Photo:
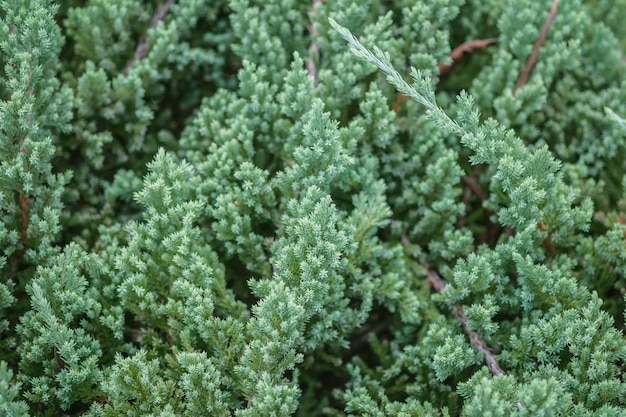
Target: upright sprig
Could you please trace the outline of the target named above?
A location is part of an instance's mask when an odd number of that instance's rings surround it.
[[[55,151],[52,136],[70,130],[72,98],[69,88],[61,88],[56,75],[58,57],[62,44],[62,37],[53,17],[56,8],[48,1],[13,1],[2,2],[4,18],[0,19],[2,53],[1,60],[5,66],[6,76],[0,82],[0,88],[5,99],[0,104],[0,115],[3,119],[0,152],[0,191],[4,197],[0,202],[1,224],[0,237],[5,256],[9,256],[19,251],[18,258],[25,255],[36,263],[48,257],[57,232],[60,206],[60,194],[70,174],[53,175],[51,161]],[[14,276],[20,259],[13,258],[10,262],[9,276]]]
[[[406,96],[413,99],[425,107],[432,115],[432,120],[439,123],[440,125],[451,133],[461,136],[465,133],[463,129],[442,110],[436,103],[431,80],[420,71],[413,69],[411,75],[414,81],[413,85],[408,84],[401,75],[395,70],[390,61],[390,57],[376,46],[373,47],[373,52],[362,45],[359,41],[349,30],[344,27],[339,25],[334,19],[329,18],[330,24],[344,39],[350,43],[353,52],[357,57],[366,61],[378,67],[387,77],[389,83]]]
[[[60,136],[70,130],[71,110],[73,100],[71,90],[61,86],[57,77],[58,57],[64,40],[54,19],[56,7],[48,0],[12,0],[1,2],[0,35],[0,64],[4,69],[4,76],[0,78],[0,164],[0,274],[4,278],[0,286],[0,310],[8,307],[13,301],[10,292],[23,296],[26,283],[34,274],[35,266],[46,263],[59,249],[55,246],[61,229],[60,220],[62,207],[61,196],[72,173],[54,173],[52,162]],[[5,330],[8,322],[0,320],[0,331]],[[5,343],[1,343],[0,348],[6,348]],[[13,310],[13,325],[16,316]]]

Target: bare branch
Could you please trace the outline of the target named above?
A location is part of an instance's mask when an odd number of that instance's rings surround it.
[[[499,366],[495,358],[486,344],[482,339],[478,333],[470,328],[467,323],[467,317],[465,314],[461,305],[456,305],[453,311],[453,313],[461,323],[464,331],[469,336],[470,342],[476,349],[483,353],[485,363],[493,376],[497,376],[505,374]]]
[[[314,87],[316,87],[318,83],[317,73],[315,65],[314,58],[319,55],[319,46],[316,41],[319,34],[313,22],[308,27],[312,39],[310,44],[309,49],[310,54],[306,64],[308,73],[313,79]],[[318,16],[318,11],[317,9],[318,5],[322,3],[322,0],[313,0],[311,10],[312,15]]]
[[[397,113],[399,110],[401,105],[405,99],[406,96],[402,93],[399,93],[395,102],[394,103],[392,107],[393,111]]]
[[[465,175],[461,177],[462,181],[469,187],[480,200],[482,202],[486,201],[488,199],[486,194],[485,194],[477,183],[475,179],[469,176]]]
[[[429,280],[437,292],[441,293],[444,289],[446,284],[445,283],[436,272],[429,267],[425,262],[420,262],[420,263],[426,270],[428,280]]]
[[[21,214],[20,242],[21,244],[25,244],[27,240],[29,223],[28,213],[29,201],[29,197],[24,192],[20,192],[19,197],[19,202]]]
[[[148,51],[147,33],[141,37],[140,42],[137,47],[135,51],[132,59],[128,62],[126,66],[122,72],[124,76],[127,76],[130,68],[138,61],[142,59],[147,55]],[[158,7],[154,14],[148,29],[153,29],[157,27],[159,22],[164,19],[171,6],[175,0],[167,0],[165,3]]]
[[[490,39],[474,40],[467,41],[456,47],[449,55],[452,60],[452,63],[448,65],[442,63],[438,63],[439,73],[440,76],[446,75],[458,62],[460,62],[464,55],[474,52],[476,50],[483,49],[500,41],[498,38],[488,38]]]
[[[550,12],[533,47],[532,52],[525,66],[520,73],[519,77],[514,87],[513,94],[526,83],[528,77],[538,58],[540,49],[546,38],[550,27],[556,16],[557,11],[557,7],[559,0],[554,0],[551,6]]]
[[[505,374],[499,366],[492,352],[484,341],[476,331],[471,329],[467,323],[468,320],[461,305],[457,304],[452,311],[462,325],[464,332],[468,335],[471,345],[483,354],[485,363],[492,375],[496,376]],[[425,261],[419,261],[420,263],[426,270],[427,277],[437,292],[441,293],[445,287],[445,282]],[[403,243],[408,240],[403,238]]]

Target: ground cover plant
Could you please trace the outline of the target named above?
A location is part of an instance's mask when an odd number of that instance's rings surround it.
[[[0,391],[0,416],[626,416],[624,316],[626,287],[626,9],[625,0],[313,0],[309,2],[290,0],[5,0],[0,3]]]

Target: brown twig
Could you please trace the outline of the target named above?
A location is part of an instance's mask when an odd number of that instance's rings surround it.
[[[56,346],[55,345],[53,349],[54,357],[55,361],[59,369],[64,369],[66,365],[65,362],[61,356]]]
[[[451,64],[438,63],[439,73],[440,76],[446,75],[454,66],[460,62],[464,55],[474,52],[476,50],[483,49],[500,41],[498,38],[488,38],[490,39],[474,40],[466,41],[452,50],[452,51],[449,55],[452,60]]]
[[[468,320],[461,305],[457,304],[453,309],[453,313],[462,325],[464,331],[469,337],[470,343],[473,346],[484,355],[484,360],[489,370],[493,376],[496,376],[504,374],[488,346],[476,331],[472,330],[467,323]],[[440,277],[437,272],[432,269],[426,262],[420,260],[420,264],[426,269],[427,278],[435,290],[440,293],[444,290],[446,284]]]
[[[29,225],[28,213],[29,203],[29,196],[20,191],[19,199],[19,203],[21,212],[21,218],[20,241],[21,244],[25,244],[27,240],[28,229]]]
[[[124,76],[127,76],[130,68],[138,61],[142,59],[147,55],[148,51],[147,33],[142,36],[138,45],[135,51],[132,59],[128,62],[126,66],[122,72]],[[152,29],[156,28],[159,22],[163,20],[169,9],[175,0],[167,0],[165,3],[158,7],[154,14],[148,29]]]
[[[480,200],[482,202],[486,201],[488,198],[486,194],[485,194],[477,183],[475,179],[469,176],[465,175],[461,177],[461,179],[474,193]]]
[[[469,336],[470,342],[476,349],[483,353],[485,362],[489,370],[493,376],[497,376],[505,374],[499,366],[495,358],[486,344],[482,339],[478,333],[470,328],[467,323],[467,317],[465,314],[461,305],[456,305],[453,311],[453,313],[461,323],[464,331]]]
[[[525,66],[520,73],[519,77],[514,87],[513,94],[526,83],[528,77],[538,58],[540,49],[546,38],[550,27],[556,16],[557,11],[557,7],[559,0],[554,0],[551,6],[550,11],[535,43],[533,47],[532,52]]]
[[[309,49],[310,54],[306,64],[308,73],[313,79],[313,84],[316,88],[318,81],[314,58],[315,57],[319,56],[319,46],[316,41],[319,34],[313,22],[308,27],[312,39],[310,44]],[[313,0],[311,10],[312,15],[318,16],[319,14],[317,9],[318,5],[322,3],[322,0]]]
[[[537,226],[538,230],[548,232],[547,236],[544,239],[542,243],[546,252],[549,257],[552,257],[553,253],[553,247],[551,242],[551,238],[548,231],[548,227],[546,225],[543,220],[542,220],[537,223]]]
[[[444,290],[446,284],[445,283],[434,270],[433,270],[424,262],[420,262],[421,265],[426,269],[427,277],[429,281],[432,285],[435,290],[440,293]]]
[[[405,96],[403,93],[399,93],[396,100],[393,105],[392,108],[392,110],[396,113],[399,111],[400,107],[404,101],[406,97]]]

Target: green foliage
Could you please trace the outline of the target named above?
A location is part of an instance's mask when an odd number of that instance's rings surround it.
[[[0,362],[0,411],[2,411],[3,415],[10,416],[28,416],[28,405],[23,401],[13,401],[18,397],[20,390],[20,384],[12,384],[11,381],[13,374],[12,370],[7,368],[7,362]]]
[[[624,323],[626,319],[626,107],[624,1],[429,1],[84,0],[7,0],[0,2],[0,92],[0,416],[312,416],[626,416]],[[469,48],[462,59],[450,53],[461,43],[497,37],[488,47]]]
[[[572,396],[567,394],[557,379],[553,378],[544,379],[540,378],[533,379],[526,383],[520,383],[510,376],[503,376],[491,378],[477,374],[471,380],[464,384],[460,390],[468,402],[464,412],[464,416],[480,416],[487,412],[495,416],[534,416],[538,415],[551,416],[561,416],[572,415]]]
[[[2,48],[2,63],[6,73],[0,85],[4,98],[0,106],[3,119],[1,141],[0,198],[0,240],[3,250],[2,272],[11,278],[32,275],[32,266],[42,263],[56,251],[53,246],[61,227],[59,223],[62,190],[70,177],[69,173],[54,174],[51,163],[56,150],[51,137],[70,130],[72,91],[66,86],[62,86],[55,74],[62,42],[61,34],[52,17],[55,8],[46,1],[24,2],[2,2],[2,20],[0,24],[5,28],[0,36]],[[31,269],[21,262],[21,258],[31,264]]]

